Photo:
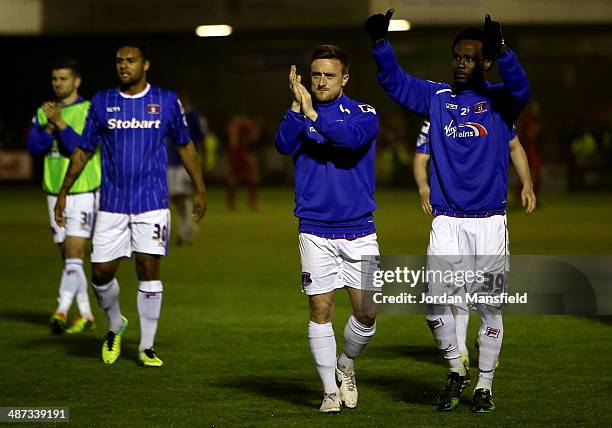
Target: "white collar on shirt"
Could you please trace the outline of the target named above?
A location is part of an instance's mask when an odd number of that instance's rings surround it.
[[[119,91],[119,93],[122,97],[131,99],[144,97],[149,91],[151,86],[148,82],[147,85],[144,90],[139,93],[133,95],[129,95]]]

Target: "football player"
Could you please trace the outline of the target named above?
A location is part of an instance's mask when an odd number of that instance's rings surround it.
[[[99,92],[93,97],[82,141],[72,154],[69,167],[60,191],[55,208],[56,223],[65,226],[64,212],[67,193],[100,143],[102,150],[102,181],[99,210],[93,239],[92,268],[92,283],[100,305],[107,315],[110,325],[102,350],[102,359],[107,364],[113,364],[120,355],[122,335],[128,324],[119,307],[119,286],[115,274],[122,258],[129,257],[134,253],[138,281],[137,306],[140,319],[141,338],[139,346],[139,360],[146,367],[160,367],[163,363],[153,347],[162,303],[163,285],[160,276],[160,258],[167,254],[170,229],[170,215],[168,204],[166,137],[170,137],[177,146],[178,153],[195,186],[193,215],[196,221],[200,220],[206,209],[206,194],[200,165],[194,144],[190,140],[183,109],[175,93],[147,83],[147,72],[150,67],[148,48],[142,42],[127,42],[120,45],[116,53],[116,70],[120,83],[120,87]]]
[[[379,251],[373,213],[376,208],[374,199],[375,177],[374,171],[375,141],[379,129],[377,112],[370,105],[351,99],[343,91],[349,80],[349,65],[345,52],[337,46],[322,45],[315,48],[311,57],[310,84],[311,94],[302,83],[295,66],[290,66],[289,85],[292,102],[280,124],[276,137],[276,147],[281,154],[292,156],[295,164],[295,214],[299,221],[299,243],[302,271],[301,278],[302,290],[309,298],[310,320],[308,327],[309,344],[324,390],[324,396],[320,411],[324,413],[340,412],[342,404],[353,409],[357,404],[358,395],[355,378],[354,359],[361,354],[375,333],[376,308],[370,297],[373,271],[377,269]],[[336,359],[336,342],[332,324],[336,289],[347,289],[353,310],[345,326],[343,353]]]
[[[429,201],[433,218],[428,249],[428,269],[446,266],[460,270],[468,259],[473,268],[485,270],[487,280],[476,284],[476,289],[438,281],[427,284],[427,293],[437,296],[479,294],[502,294],[505,290],[506,275],[509,268],[506,205],[509,143],[513,138],[513,126],[528,100],[529,87],[526,75],[514,53],[505,45],[500,25],[487,15],[483,29],[466,29],[456,36],[452,45],[453,84],[439,83],[416,78],[405,71],[398,64],[386,35],[393,10],[389,10],[386,15],[376,14],[366,20],[365,27],[373,42],[373,54],[378,66],[377,79],[388,95],[403,107],[430,121],[429,138],[431,162]],[[459,405],[459,397],[466,384],[467,370],[462,361],[457,341],[456,325],[450,305],[429,305],[427,322],[450,368],[444,389],[438,400],[438,411],[452,411]],[[476,308],[481,318],[478,381],[474,391],[473,412],[493,412],[492,384],[503,337],[501,306],[478,303]],[[536,207],[531,179],[525,179],[523,191],[528,213]],[[493,85],[484,79],[484,72],[490,70],[496,60],[503,82]],[[519,174],[529,178],[529,169],[525,158],[519,161]]]
[[[84,171],[68,190],[65,214],[66,221],[65,228],[60,228],[55,222],[53,211],[70,159],[70,155],[80,144],[90,102],[79,95],[78,90],[81,83],[80,65],[74,58],[63,57],[53,62],[51,66],[51,83],[56,97],[55,101],[47,101],[37,110],[28,139],[28,149],[33,158],[44,158],[43,181],[43,188],[47,195],[47,201],[53,239],[59,246],[64,263],[59,289],[58,305],[50,320],[53,333],[80,333],[94,328],[95,322],[89,302],[87,280],[83,267],[83,263],[86,253],[87,242],[91,237],[98,199],[98,191],[101,180],[100,151],[95,151],[84,167]],[[67,325],[67,318],[70,307],[76,296],[79,315],[69,328]]]

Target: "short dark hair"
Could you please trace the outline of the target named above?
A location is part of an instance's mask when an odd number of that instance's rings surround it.
[[[347,74],[349,69],[349,63],[348,58],[345,52],[339,47],[334,45],[325,44],[323,45],[319,45],[314,48],[311,58],[311,62],[317,59],[336,59],[340,61],[342,65],[342,70],[343,74]]]
[[[135,48],[139,50],[144,60],[150,60],[150,50],[147,44],[139,40],[127,40],[122,42],[117,45],[117,51],[122,48],[126,47]]]
[[[473,28],[466,28],[461,31],[454,37],[452,48],[452,52],[454,52],[454,49],[458,42],[462,40],[473,40],[480,41],[484,46],[485,42],[485,38],[484,33],[481,29]]]
[[[52,62],[50,68],[52,72],[59,69],[69,69],[76,78],[81,76],[80,70],[80,66],[79,62],[75,59],[71,57],[62,57],[57,59]]]

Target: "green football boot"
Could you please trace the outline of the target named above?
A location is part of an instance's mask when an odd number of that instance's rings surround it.
[[[67,319],[65,314],[61,312],[57,312],[52,315],[50,320],[51,324],[51,329],[54,334],[63,334],[66,329]]]
[[[118,333],[114,333],[113,331],[109,331],[103,344],[102,351],[102,358],[105,364],[113,364],[117,360],[120,355],[121,351],[121,338],[126,329],[128,325],[128,320],[122,316],[122,325]]]
[[[86,332],[95,329],[96,324],[94,319],[91,319],[79,316],[75,319],[70,327],[66,331],[67,334],[77,334]]]
[[[146,349],[142,352],[139,353],[139,360],[142,365],[146,367],[160,367],[163,365],[163,361],[158,357],[155,350],[151,348],[152,349]]]

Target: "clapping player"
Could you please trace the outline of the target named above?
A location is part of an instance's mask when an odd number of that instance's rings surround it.
[[[44,158],[43,188],[47,195],[48,210],[54,242],[59,245],[64,265],[59,288],[58,306],[51,318],[51,328],[54,333],[80,333],[94,328],[95,322],[89,302],[87,280],[83,267],[86,252],[87,242],[91,237],[97,205],[101,176],[100,152],[96,151],[84,167],[83,172],[67,191],[65,217],[65,228],[60,228],[55,222],[53,211],[70,160],[70,156],[80,143],[90,102],[79,95],[78,90],[81,83],[80,64],[73,58],[64,57],[53,62],[51,66],[51,83],[56,97],[55,101],[47,101],[37,110],[28,139],[28,150],[34,158]],[[70,327],[67,326],[68,311],[76,297],[79,314]]]
[[[196,150],[190,139],[183,110],[178,98],[174,92],[151,85],[146,81],[150,64],[147,47],[139,42],[128,42],[119,46],[115,58],[120,87],[98,92],[92,101],[82,142],[74,152],[55,207],[56,222],[61,226],[65,225],[66,194],[100,143],[102,150],[102,180],[100,206],[93,239],[92,268],[92,283],[100,305],[107,315],[110,325],[102,350],[102,359],[107,364],[113,364],[120,355],[122,336],[129,322],[121,314],[119,303],[119,285],[115,277],[121,259],[135,254],[136,271],[139,282],[137,300],[141,334],[138,358],[145,367],[158,367],[163,364],[154,348],[154,344],[164,289],[160,276],[160,257],[167,254],[170,229],[170,213],[168,208],[167,165],[167,136],[176,144],[179,155],[195,186],[193,215],[196,221],[200,220],[206,209],[206,199],[203,178]]]
[[[488,280],[477,288],[478,293],[501,294],[505,289],[506,274],[509,268],[506,205],[509,144],[513,137],[513,125],[527,102],[529,93],[527,78],[515,55],[504,43],[500,24],[486,17],[483,29],[467,29],[456,35],[452,45],[453,84],[439,83],[416,78],[407,73],[398,65],[390,44],[385,38],[393,9],[385,15],[379,14],[368,17],[365,26],[373,42],[373,54],[378,66],[377,78],[389,96],[405,108],[430,121],[430,202],[433,219],[428,250],[428,268],[440,264],[452,264],[454,260],[473,260],[476,269],[485,269]],[[450,305],[430,305],[427,317],[428,324],[450,368],[445,387],[438,401],[438,411],[453,411],[459,403],[459,396],[466,385],[467,371],[460,358],[454,320]],[[500,305],[477,303],[476,308],[481,318],[479,360],[479,378],[475,389],[472,409],[476,412],[493,412],[492,383],[504,333]],[[431,281],[426,291],[433,296],[467,295],[470,290],[457,284]],[[503,82],[495,85],[484,80],[484,72],[490,70],[496,60]],[[535,199],[530,180],[525,180],[524,188],[528,214],[535,208]],[[520,167],[528,177],[528,168],[525,161]]]
[[[376,308],[368,295],[374,270],[378,267],[379,250],[373,216],[376,206],[373,195],[375,186],[374,162],[375,154],[375,139],[378,133],[378,117],[373,107],[347,97],[343,90],[349,79],[349,65],[345,52],[337,46],[321,45],[314,49],[311,59],[311,95],[303,85],[294,65],[290,67],[289,82],[292,102],[279,126],[276,138],[276,147],[280,153],[292,156],[295,164],[295,214],[299,220],[299,242],[302,270],[301,279],[303,292],[308,295],[310,312],[308,338],[313,357],[324,387],[324,398],[319,411],[326,413],[340,412],[342,403],[347,407],[355,408],[358,398],[355,377],[354,360],[364,349],[375,333]],[[344,328],[344,345],[342,354],[336,359],[336,342],[332,324],[336,289],[346,288],[354,310]]]

